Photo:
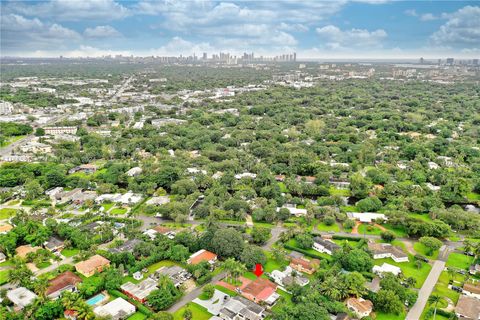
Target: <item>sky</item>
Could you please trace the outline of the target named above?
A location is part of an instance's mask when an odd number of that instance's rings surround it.
[[[1,0],[1,12],[0,56],[42,57],[69,57],[115,55],[155,56],[198,55],[225,52],[240,55],[244,52],[254,52],[256,56],[297,52],[297,58],[373,58],[446,58],[478,58],[480,54],[480,1],[438,1],[336,0],[326,1],[262,0],[258,1],[160,0],[155,1],[73,0],[22,1]]]

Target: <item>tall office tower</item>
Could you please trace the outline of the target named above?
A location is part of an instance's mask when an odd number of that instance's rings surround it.
[[[207,60],[208,57],[206,52],[204,52],[203,55],[203,60]]]
[[[454,62],[454,58],[447,58],[446,60],[446,64],[451,65],[453,65]]]
[[[296,62],[296,52],[294,52],[293,55],[293,61]]]

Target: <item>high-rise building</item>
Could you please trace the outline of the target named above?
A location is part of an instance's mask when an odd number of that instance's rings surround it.
[[[296,62],[296,52],[294,52],[293,55],[293,61]]]
[[[454,58],[447,58],[446,60],[446,64],[449,65],[453,65],[454,61]]]
[[[205,51],[203,54],[203,60],[207,60],[208,58],[207,54]]]

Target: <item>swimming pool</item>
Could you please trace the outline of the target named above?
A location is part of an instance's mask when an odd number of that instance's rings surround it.
[[[91,306],[95,305],[103,301],[106,297],[104,294],[99,294],[87,300],[86,303]]]

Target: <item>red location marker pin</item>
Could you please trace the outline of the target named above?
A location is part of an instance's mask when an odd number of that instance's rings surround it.
[[[263,272],[263,266],[260,264],[256,264],[255,268],[254,273],[257,277],[259,277],[263,274],[264,270]]]

